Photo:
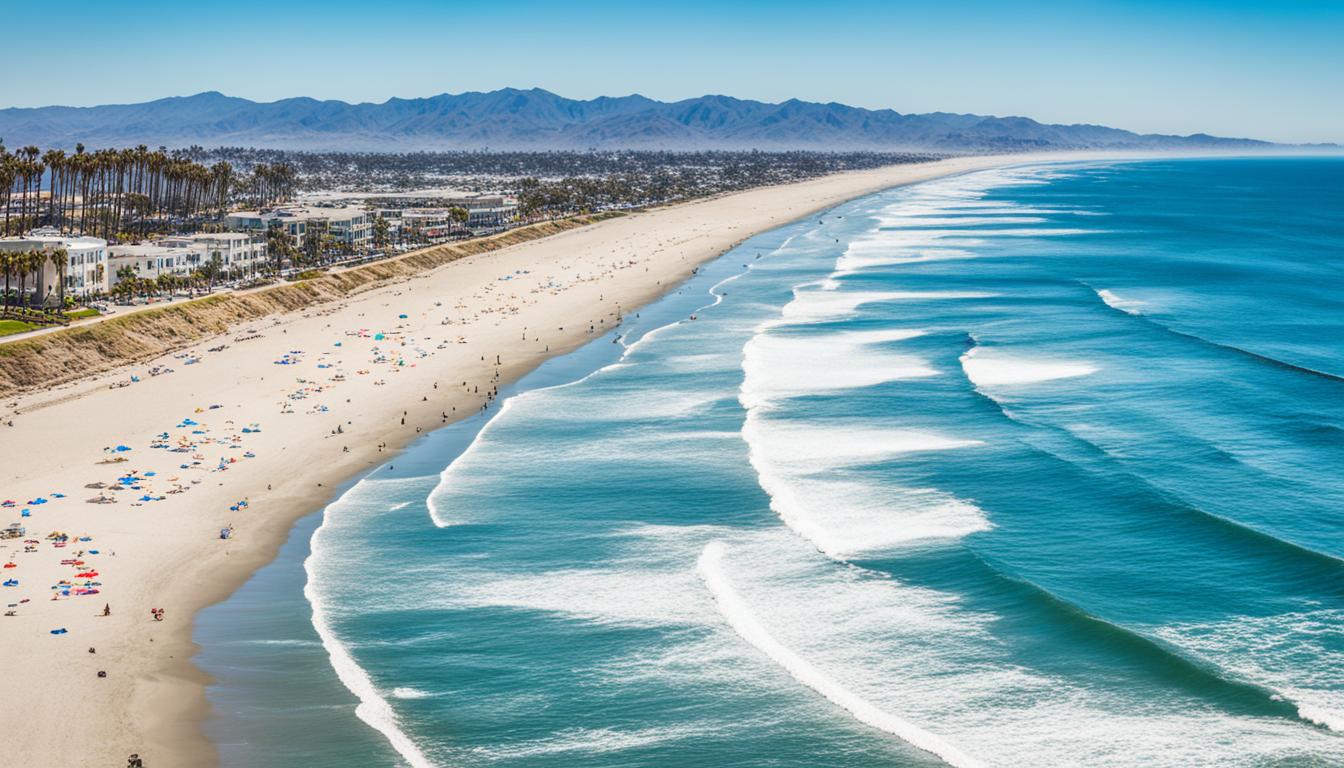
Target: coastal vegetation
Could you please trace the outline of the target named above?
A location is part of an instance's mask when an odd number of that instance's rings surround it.
[[[46,249],[31,248],[23,250],[0,250],[0,274],[3,274],[4,290],[0,306],[0,318],[14,319],[13,314],[26,309],[30,296],[26,291],[29,277],[50,263],[58,278],[58,307],[65,308],[64,276],[68,266],[68,253],[64,248]]]
[[[197,228],[222,217],[232,203],[244,201],[259,206],[286,200],[295,189],[294,169],[284,164],[253,164],[245,175],[239,175],[228,161],[220,160],[207,165],[192,158],[200,154],[193,150],[151,150],[144,145],[133,148],[88,150],[78,143],[71,154],[60,148],[44,150],[32,145],[10,151],[0,139],[0,236],[20,234],[45,224],[64,232],[95,236],[114,242],[140,239],[152,233]]]

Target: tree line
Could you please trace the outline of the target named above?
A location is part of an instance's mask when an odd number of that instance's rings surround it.
[[[33,145],[9,151],[0,139],[0,208],[4,209],[0,235],[19,234],[46,224],[63,231],[95,236],[114,242],[142,238],[153,232],[167,231],[223,217],[234,200],[260,206],[283,202],[292,194],[298,177],[288,164],[258,163],[242,175],[227,160],[219,160],[208,166],[192,158],[199,148],[183,150],[151,149],[143,145],[133,148],[88,151],[79,143],[71,154],[57,148],[44,151]]]

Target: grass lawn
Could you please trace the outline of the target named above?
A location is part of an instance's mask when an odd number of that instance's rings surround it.
[[[82,308],[82,309],[66,312],[65,315],[69,320],[77,320],[86,318],[99,316],[101,314],[98,310],[91,308]]]
[[[40,327],[34,324],[22,321],[5,319],[0,321],[0,336],[5,336],[28,331]]]

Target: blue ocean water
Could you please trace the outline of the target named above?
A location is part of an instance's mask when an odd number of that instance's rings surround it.
[[[749,240],[606,338],[550,363],[513,388],[499,411],[433,434],[301,525],[279,560],[200,622],[201,664],[217,677],[211,730],[228,765],[597,766],[1044,766],[1344,765],[1344,159],[1222,159],[1027,166],[960,176],[878,194]]]

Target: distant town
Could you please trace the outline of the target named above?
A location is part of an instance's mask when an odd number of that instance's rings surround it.
[[[0,263],[4,281],[0,336],[62,326],[128,307],[190,298],[215,291],[248,289],[283,280],[295,280],[445,242],[492,234],[517,226],[579,214],[643,208],[769,184],[786,183],[834,172],[937,159],[935,155],[905,153],[743,152],[468,152],[380,154],[291,152],[242,148],[130,149],[8,149],[0,142]]]

